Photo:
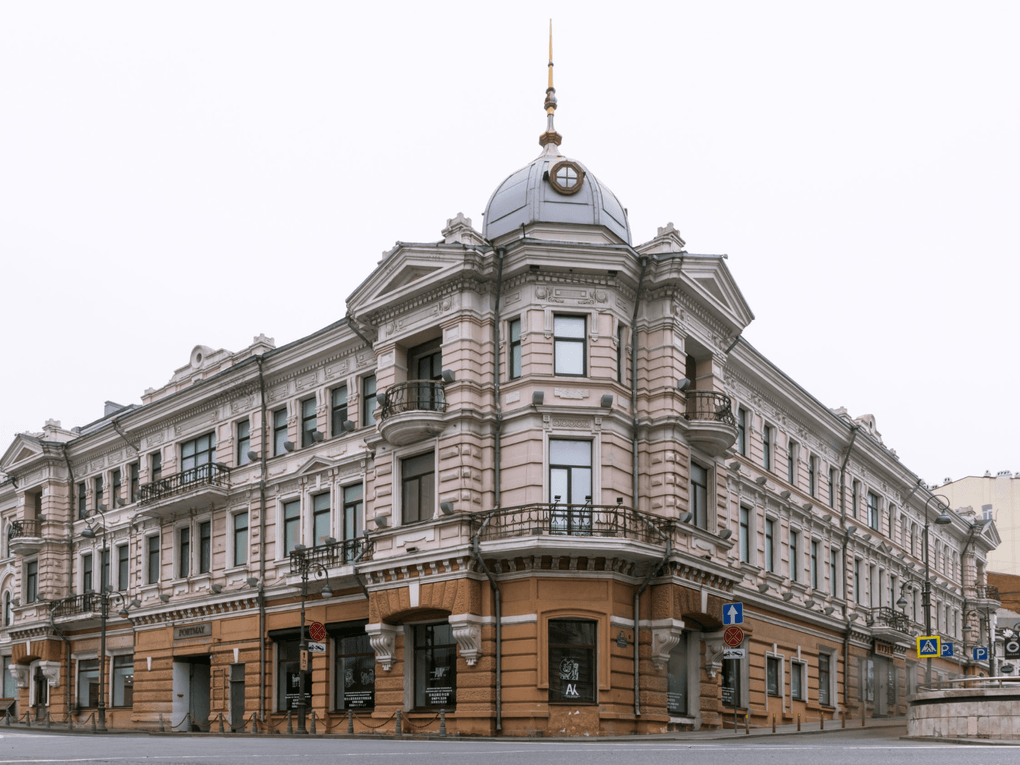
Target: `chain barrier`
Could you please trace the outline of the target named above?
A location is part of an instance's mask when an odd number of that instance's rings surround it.
[[[370,725],[357,716],[352,713],[351,718],[352,720],[357,722],[361,725],[372,730],[376,730],[384,726],[396,717],[396,711],[378,725]]]
[[[416,730],[423,730],[440,719],[440,715],[437,713],[432,719],[420,725],[413,723],[409,717],[404,717],[404,723],[410,728]]]

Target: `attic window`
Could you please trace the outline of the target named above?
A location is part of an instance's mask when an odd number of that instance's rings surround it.
[[[549,182],[557,192],[563,195],[573,195],[581,189],[584,179],[584,172],[580,166],[571,161],[562,161],[553,166],[549,174]]]

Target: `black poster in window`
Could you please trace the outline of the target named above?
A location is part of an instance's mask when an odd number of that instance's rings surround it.
[[[286,688],[285,692],[286,710],[296,710],[299,704],[300,692],[300,671],[287,671],[285,675]],[[310,673],[306,673],[305,689],[304,698],[306,708],[309,708],[311,703],[310,691],[311,685],[311,678]]]
[[[721,691],[722,689],[722,702],[724,706],[733,707],[740,707],[739,680],[739,660],[733,659],[723,661]]]
[[[374,707],[375,665],[375,656],[358,656],[346,657],[342,660],[343,702],[344,708],[356,709]]]

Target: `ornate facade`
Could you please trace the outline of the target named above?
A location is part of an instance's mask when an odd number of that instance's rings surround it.
[[[19,435],[0,459],[5,619],[0,638],[7,692],[23,714],[82,722],[103,703],[110,727],[256,726],[278,730],[302,708],[325,731],[394,729],[398,709],[406,730],[435,729],[442,709],[449,729],[466,734],[606,734],[723,726],[745,712],[756,722],[902,713],[921,672],[912,635],[920,630],[925,514],[939,511],[918,479],[883,442],[872,419],[825,408],[740,336],[753,317],[722,257],[692,254],[670,223],[644,244],[632,245],[626,209],[586,166],[561,154],[550,99],[542,155],[496,188],[480,232],[461,214],[448,221],[440,242],[396,245],[349,298],[346,318],[281,348],[262,335],[238,353],[198,346],[166,385],[80,429],[48,422],[41,433]],[[931,526],[932,629],[959,644],[980,642],[967,603],[989,603],[984,562],[997,540],[994,523],[952,512],[950,525]],[[743,642],[733,650],[724,645],[724,605],[743,604]],[[974,669],[959,653],[935,662],[936,678]]]

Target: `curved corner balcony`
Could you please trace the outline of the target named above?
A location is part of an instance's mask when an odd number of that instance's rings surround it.
[[[877,607],[871,609],[867,619],[867,624],[871,629],[873,637],[888,643],[900,644],[906,646],[911,644],[910,634],[911,626],[910,621],[906,614],[887,607]]]
[[[9,545],[11,553],[15,555],[32,555],[39,551],[43,544],[41,529],[42,522],[38,519],[24,519],[12,521],[9,533]]]
[[[686,394],[685,416],[690,422],[688,437],[691,444],[712,456],[718,456],[731,447],[736,440],[737,428],[730,398],[724,394],[713,391],[688,390]]]
[[[382,436],[393,445],[401,446],[438,435],[445,428],[445,414],[447,405],[443,381],[409,381],[390,386],[386,389],[384,399],[380,406],[379,429]]]
[[[139,514],[157,518],[166,518],[179,511],[186,510],[204,511],[226,500],[229,490],[229,468],[219,463],[211,463],[188,469],[171,476],[139,486]]]

